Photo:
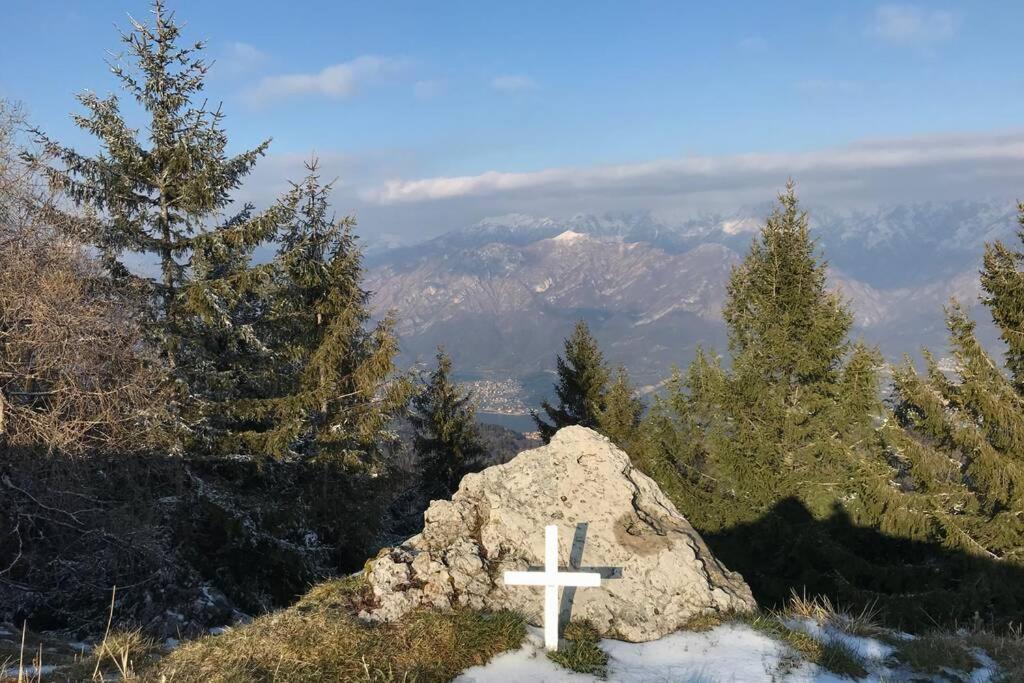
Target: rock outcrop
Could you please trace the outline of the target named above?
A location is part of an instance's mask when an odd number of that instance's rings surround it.
[[[541,567],[544,555],[544,526],[559,525],[559,569],[598,571],[605,577],[600,588],[562,589],[562,618],[588,619],[605,635],[635,642],[653,640],[676,630],[701,614],[751,611],[757,606],[743,578],[719,563],[697,533],[652,480],[633,467],[627,455],[602,436],[584,427],[568,427],[558,432],[549,445],[520,453],[511,461],[465,477],[451,501],[434,501],[425,513],[425,530],[399,546],[383,550],[368,566],[368,580],[376,602],[361,615],[368,620],[395,620],[417,606],[518,610],[536,619],[542,612],[543,588],[503,585],[503,571]]]

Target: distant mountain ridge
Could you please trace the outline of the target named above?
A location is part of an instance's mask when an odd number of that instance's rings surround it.
[[[724,330],[720,315],[730,268],[740,261],[771,207],[767,206],[728,214],[707,215],[671,223],[645,212],[596,215],[579,214],[563,220],[517,214],[490,218],[419,244],[375,253],[369,260],[368,287],[373,291],[376,310],[396,310],[406,360],[428,359],[437,343],[445,345],[466,378],[511,377],[523,382],[530,405],[547,392],[554,356],[575,319],[587,319],[612,362],[626,365],[641,384],[653,385],[668,374],[672,363],[686,364],[698,342],[724,350]],[[984,241],[1011,236],[1017,221],[1013,202],[952,202],[888,207],[870,211],[839,212],[816,208],[810,212],[812,231],[831,267],[831,282],[849,300],[856,315],[856,333],[894,357],[926,344],[941,350],[944,343],[942,307],[952,295],[972,306],[978,297],[977,275]]]

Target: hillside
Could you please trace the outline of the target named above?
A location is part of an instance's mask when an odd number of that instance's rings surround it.
[[[740,260],[763,220],[761,207],[728,216],[716,215],[672,223],[655,220],[650,214],[577,215],[565,220],[515,214],[492,218],[417,245],[384,251],[373,256],[367,282],[377,311],[396,310],[405,360],[426,360],[438,344],[445,344],[465,379],[516,380],[523,385],[521,401],[534,406],[549,390],[553,350],[578,318],[586,319],[613,363],[626,365],[639,385],[652,389],[667,373],[671,364],[687,364],[697,343],[724,349],[724,330],[720,315],[729,270]],[[984,241],[1011,234],[1015,220],[1010,201],[911,205],[841,213],[822,208],[810,210],[814,237],[829,259],[831,283],[852,303],[856,334],[879,346],[891,361],[924,345],[941,350],[945,344],[942,308],[952,296],[972,306],[978,298],[977,261]]]

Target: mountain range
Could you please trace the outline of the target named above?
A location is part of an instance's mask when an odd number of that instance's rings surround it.
[[[720,315],[730,270],[742,258],[771,208],[766,204],[729,215],[713,214],[672,221],[644,212],[597,215],[579,214],[566,219],[515,214],[490,218],[415,245],[373,251],[368,257],[368,285],[377,311],[395,310],[406,362],[429,361],[438,343],[445,346],[464,380],[513,380],[522,386],[522,398],[529,406],[550,393],[555,354],[577,319],[587,319],[611,364],[627,366],[636,383],[649,391],[668,375],[672,364],[686,365],[698,343],[725,352],[725,331]],[[878,346],[891,361],[926,344],[942,353],[946,339],[941,308],[952,296],[973,307],[978,302],[978,270],[984,242],[1011,236],[1017,224],[1014,202],[993,200],[889,206],[872,210],[838,211],[814,207],[810,212],[812,234],[830,265],[830,283],[848,300],[855,314],[855,335]],[[983,311],[976,311],[985,338],[992,339]]]

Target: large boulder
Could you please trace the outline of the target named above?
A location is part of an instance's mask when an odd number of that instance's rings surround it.
[[[653,640],[679,629],[699,614],[751,611],[757,607],[750,590],[740,575],[725,568],[712,554],[698,534],[651,479],[634,468],[626,454],[601,435],[580,426],[560,429],[549,445],[520,453],[511,461],[465,477],[451,501],[434,501],[425,513],[425,530],[398,547],[384,549],[368,566],[368,581],[375,599],[362,616],[372,620],[395,620],[417,606],[518,610],[536,620],[543,610],[543,588],[504,585],[502,572],[543,566],[546,524],[559,526],[559,570],[599,571],[605,577],[599,588],[562,589],[561,618],[588,619],[605,635],[635,642]]]

